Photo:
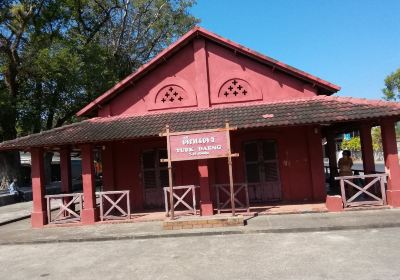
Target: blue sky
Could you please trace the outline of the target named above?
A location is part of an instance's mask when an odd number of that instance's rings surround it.
[[[400,1],[382,0],[280,0],[198,0],[197,5],[190,11],[201,20],[200,26],[252,49],[329,81],[343,87],[338,95],[381,99],[385,77],[400,67]]]

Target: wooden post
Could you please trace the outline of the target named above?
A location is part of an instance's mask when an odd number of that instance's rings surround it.
[[[387,203],[386,195],[385,184],[386,174],[380,177],[380,184],[381,194],[383,202],[383,205],[386,205]]]
[[[344,207],[348,206],[347,205],[347,201],[345,189],[345,184],[343,179],[340,179],[341,194]]]
[[[230,186],[230,194],[231,202],[232,216],[235,216],[235,210],[234,191],[233,180],[232,161],[232,156],[230,142],[230,136],[229,123],[227,122],[225,126],[227,135],[228,159],[229,176]]]
[[[170,203],[170,219],[173,220],[174,218],[174,209],[173,194],[173,190],[172,171],[172,165],[170,153],[170,144],[169,125],[166,125],[166,129],[167,145],[168,164],[169,185],[170,195],[169,199]]]
[[[130,219],[131,219],[130,203],[130,197],[129,199],[130,195],[130,191],[128,190],[126,197],[127,195],[127,218]]]

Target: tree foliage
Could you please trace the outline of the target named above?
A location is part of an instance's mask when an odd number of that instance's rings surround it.
[[[400,68],[394,72],[387,76],[385,80],[385,88],[383,89],[384,99],[389,100],[400,100]]]
[[[6,140],[31,133],[54,128],[73,121],[76,111],[120,80],[148,61],[164,48],[195,25],[199,21],[188,13],[188,9],[195,4],[194,0],[2,0],[0,4],[0,140]],[[0,176],[2,167],[2,161],[0,156]]]
[[[376,152],[382,152],[383,150],[382,143],[381,132],[381,128],[379,127],[373,127],[371,131],[372,136],[373,150]]]
[[[343,140],[341,144],[341,148],[342,150],[359,151],[361,150],[361,144],[360,137],[356,136],[358,137],[353,137],[348,140],[344,139]]]
[[[374,127],[371,129],[371,133],[373,150],[375,153],[381,153],[383,149],[382,146],[381,132],[381,128],[379,127]],[[361,151],[361,140],[359,136],[355,136],[357,137],[353,137],[348,140],[343,140],[341,144],[341,149],[344,150],[349,150],[354,152],[358,152]]]

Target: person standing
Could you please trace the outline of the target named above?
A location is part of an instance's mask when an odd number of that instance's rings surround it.
[[[338,162],[339,172],[339,176],[352,176],[353,174],[352,170],[353,162],[353,161],[351,157],[351,152],[348,150],[344,150],[342,153],[342,158],[340,158]]]
[[[338,162],[339,172],[339,176],[353,176],[352,168],[353,164],[353,161],[351,157],[351,151],[345,149],[342,153],[342,158],[340,158]],[[346,197],[350,198],[354,195],[356,190],[353,187],[346,184]]]

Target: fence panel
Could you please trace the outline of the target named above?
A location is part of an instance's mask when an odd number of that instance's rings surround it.
[[[130,205],[129,190],[124,190],[122,191],[109,191],[99,192],[95,193],[99,196],[100,208],[100,217],[101,221],[107,220],[126,219],[130,219]],[[124,197],[126,204],[123,203]],[[107,208],[107,204],[110,206]]]
[[[241,211],[245,211],[249,212],[250,210],[249,202],[248,183],[234,183],[234,192],[235,210]],[[216,188],[217,209],[219,215],[222,211],[231,211],[230,190],[230,184],[217,184],[213,186]],[[242,198],[244,193],[244,199]],[[242,195],[242,197],[239,196]]]
[[[177,200],[174,204],[174,211],[178,205],[183,205],[187,210],[192,211],[195,216],[197,214],[196,205],[196,188],[199,188],[199,186],[191,185],[187,185],[183,186],[177,186],[173,187],[173,197]],[[169,187],[165,187],[163,188],[164,192],[165,206],[166,216],[168,217],[169,216],[170,206],[169,208],[168,198],[170,191]],[[192,205],[191,205],[184,200],[185,198],[190,192],[192,195]],[[184,192],[180,195],[175,192],[175,190],[184,190]]]
[[[340,181],[341,194],[344,207],[358,206],[365,205],[386,205],[386,191],[385,186],[387,174],[370,174],[366,175],[343,176],[335,177],[335,179]],[[370,190],[374,186],[379,186],[374,189],[378,189],[380,193]]]
[[[45,197],[47,201],[47,208],[48,222],[49,224],[72,223],[81,222],[82,204],[83,193],[72,193],[68,194],[46,195]],[[55,200],[59,200],[61,202],[54,210],[53,204],[52,204]],[[78,206],[78,210],[76,210],[76,203]],[[52,211],[55,212],[55,215],[52,215]]]

